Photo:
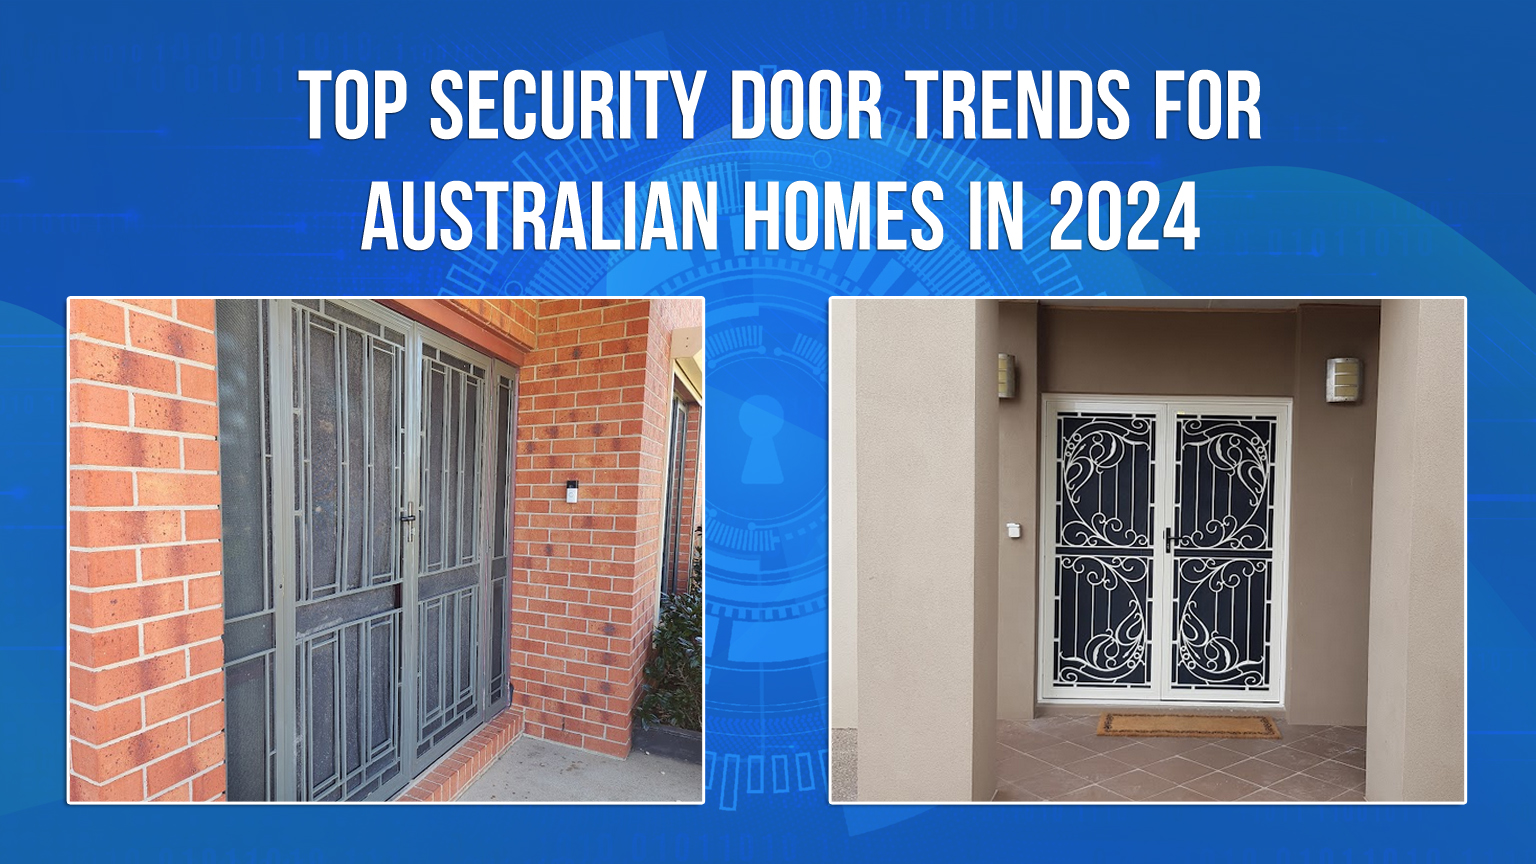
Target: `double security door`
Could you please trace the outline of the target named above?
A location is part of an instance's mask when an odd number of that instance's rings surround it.
[[[1050,701],[1222,703],[1237,702],[1280,703],[1283,694],[1285,581],[1290,404],[1281,401],[1165,400],[1046,396],[1042,405],[1042,543],[1040,620],[1041,698]]]
[[[516,372],[375,304],[313,300],[227,300],[218,302],[219,367],[226,608],[227,757],[230,797],[236,800],[366,800],[390,797],[508,701],[509,547]]]

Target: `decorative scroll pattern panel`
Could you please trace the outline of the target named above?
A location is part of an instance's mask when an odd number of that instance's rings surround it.
[[[1156,431],[1154,414],[1065,412],[1057,416],[1056,487],[1055,491],[1053,677],[1056,686],[1148,688],[1152,685],[1150,660]]]
[[[1172,686],[1176,689],[1213,690],[1261,690],[1270,687],[1274,613],[1274,548],[1277,418],[1273,416],[1180,415],[1177,419],[1176,482],[1173,555],[1175,571]]]

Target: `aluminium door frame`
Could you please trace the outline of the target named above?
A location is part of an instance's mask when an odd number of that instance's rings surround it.
[[[1245,706],[1282,710],[1286,707],[1289,580],[1289,557],[1292,443],[1291,436],[1292,397],[1082,394],[1053,392],[1040,394],[1039,476],[1037,537],[1036,698],[1040,704],[1111,704],[1142,707],[1173,706],[1227,708]],[[1165,637],[1171,635],[1173,558],[1157,541],[1172,524],[1175,480],[1173,469],[1177,415],[1188,409],[1237,413],[1274,413],[1277,418],[1272,570],[1270,686],[1266,692],[1229,691],[1213,699],[1208,694],[1193,697],[1171,688],[1172,645]],[[1057,411],[1066,405],[1068,410],[1142,411],[1158,414],[1154,459],[1162,467],[1154,487],[1161,503],[1153,507],[1152,625],[1151,687],[1141,689],[1094,687],[1059,688],[1052,683],[1054,623],[1052,619],[1054,574]]]
[[[513,691],[511,661],[511,612],[514,583],[514,558],[512,551],[514,540],[516,505],[516,461],[518,404],[520,381],[520,367],[492,357],[487,388],[491,411],[487,416],[487,434],[493,444],[486,453],[490,462],[483,508],[488,517],[484,535],[490,544],[496,543],[495,518],[506,519],[506,590],[503,607],[500,611],[493,607],[492,564],[496,557],[493,548],[485,561],[484,598],[482,606],[487,613],[483,655],[484,685],[482,689],[482,706],[487,720],[510,706]],[[504,616],[506,643],[502,660],[504,681],[499,698],[493,701],[489,690],[491,653],[498,647],[493,642],[494,627],[489,626],[490,615]],[[494,436],[498,434],[495,413],[499,381],[503,376],[510,381],[506,436],[498,449]],[[499,514],[495,512],[496,456],[498,452],[506,467],[506,512]]]
[[[676,535],[681,526],[682,486],[684,481],[688,437],[689,404],[674,390],[668,405],[669,425],[667,463],[663,489],[662,536],[661,550],[662,568],[659,579],[660,595],[676,593],[676,556],[680,553]],[[680,425],[678,421],[679,408],[682,416]],[[691,532],[689,545],[691,549]]]
[[[277,753],[273,801],[289,802],[298,800],[296,657],[297,574],[292,568],[296,540],[291,512],[295,493],[293,469],[298,447],[291,430],[293,405],[293,309],[296,299],[330,303],[404,333],[402,405],[405,440],[402,446],[400,505],[420,507],[422,394],[421,365],[424,344],[484,366],[487,378],[482,397],[482,488],[479,498],[483,553],[478,581],[482,599],[478,606],[477,664],[480,680],[477,714],[460,735],[436,749],[448,750],[484,724],[490,706],[488,688],[491,627],[487,626],[490,598],[490,553],[494,476],[495,399],[498,375],[513,381],[508,422],[509,445],[502,454],[508,463],[508,540],[510,544],[515,494],[515,445],[519,368],[484,354],[376,302],[345,298],[267,298],[267,325],[269,392],[273,455],[272,498],[268,505],[273,517],[274,666],[273,723]],[[422,527],[418,522],[414,540],[400,539],[401,602],[399,739],[402,780],[382,788],[367,800],[388,800],[419,777],[424,768],[443,754],[417,755],[418,731],[417,680],[420,674],[417,603]],[[513,586],[510,551],[506,601],[510,611]],[[506,687],[512,688],[509,656]],[[510,645],[511,621],[506,628]],[[278,433],[279,420],[286,431]]]
[[[295,500],[294,467],[296,463],[296,444],[292,430],[294,422],[293,353],[293,316],[291,299],[272,299],[267,302],[269,395],[269,408],[273,455],[271,501],[267,502],[273,525],[271,561],[275,637],[273,679],[273,727],[277,753],[272,800],[283,802],[298,801],[296,658],[297,570],[293,567],[296,541],[292,514]]]

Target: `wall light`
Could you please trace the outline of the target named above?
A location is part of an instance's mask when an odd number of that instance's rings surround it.
[[[1012,399],[1016,394],[1016,376],[1014,360],[1014,356],[1006,353],[998,353],[998,398],[1003,399]]]
[[[1360,401],[1361,385],[1361,361],[1357,358],[1332,358],[1327,360],[1327,368],[1325,398],[1328,403],[1351,403]]]

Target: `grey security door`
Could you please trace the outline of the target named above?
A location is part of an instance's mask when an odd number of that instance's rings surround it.
[[[1047,700],[1214,702],[1279,702],[1283,693],[1285,479],[1289,412],[1287,403],[1048,396],[1043,401],[1041,616],[1040,622],[1041,694]]]
[[[401,517],[403,451],[405,334],[338,307],[322,310],[292,304],[293,503],[291,507],[295,668],[297,785],[304,800],[345,800],[395,788],[404,777],[400,714],[402,611],[405,570],[401,553]]]
[[[417,639],[416,752],[421,759],[432,760],[458,737],[456,733],[478,722],[483,708],[480,645],[486,545],[483,541],[487,459],[486,413],[490,402],[489,367],[459,358],[444,347],[424,344],[420,364],[422,392],[419,424],[420,468],[416,510],[420,523],[415,609]]]
[[[221,444],[225,547],[227,744],[230,797],[236,800],[362,800],[389,797],[506,701],[507,568],[515,373],[373,304],[295,301],[219,301]]]

